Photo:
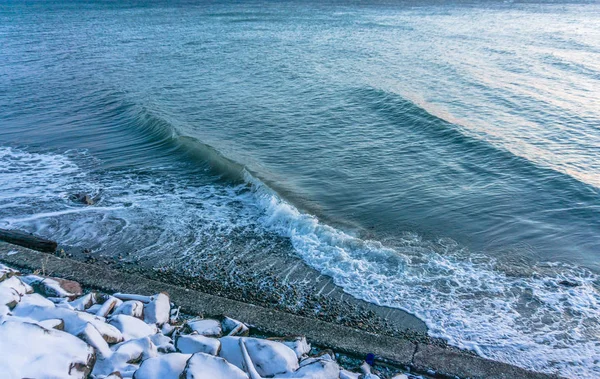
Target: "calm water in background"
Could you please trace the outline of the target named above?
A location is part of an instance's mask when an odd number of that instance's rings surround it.
[[[61,3],[1,1],[0,6],[0,227],[24,229],[101,252],[128,252],[141,256],[160,255],[181,262],[207,250],[228,249],[231,239],[242,240],[245,249],[263,249],[267,262],[271,238],[289,238],[294,254],[333,279],[349,294],[375,303],[404,309],[426,320],[432,334],[487,356],[538,370],[593,378],[600,375],[600,132],[600,4],[520,4],[493,2],[458,4],[423,2],[187,2]],[[83,191],[98,195],[102,199],[95,207],[83,207],[70,201],[67,194]]]

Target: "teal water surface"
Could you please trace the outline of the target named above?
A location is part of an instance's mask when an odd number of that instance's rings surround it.
[[[416,2],[25,2],[0,1],[0,227],[24,229],[101,252],[127,252],[141,256],[160,256],[175,263],[213,251],[230,249],[232,239],[248,250],[260,250],[265,262],[282,237],[291,243],[290,255],[298,256],[357,298],[410,311],[426,321],[431,334],[490,357],[532,369],[591,378],[600,375],[600,70],[600,6],[594,3]],[[68,199],[72,192],[89,192],[102,199],[95,207],[83,207]]]

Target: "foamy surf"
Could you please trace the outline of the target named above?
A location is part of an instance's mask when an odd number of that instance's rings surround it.
[[[287,202],[257,179],[246,173],[247,184],[234,186],[185,182],[168,174],[169,170],[139,173],[131,171],[89,174],[80,164],[78,154],[30,153],[22,149],[0,148],[0,224],[4,227],[15,227],[53,237],[64,243],[75,244],[104,251],[126,251],[135,249],[139,257],[161,256],[180,263],[210,249],[231,248],[231,239],[243,239],[248,249],[257,249],[275,236],[289,239],[296,254],[318,271],[329,276],[350,295],[377,304],[403,309],[418,316],[428,324],[430,335],[446,339],[450,344],[475,351],[480,355],[535,370],[554,373],[569,377],[595,377],[599,376],[600,334],[598,276],[584,268],[556,263],[546,263],[516,270],[485,255],[466,251],[451,240],[428,241],[413,233],[405,233],[399,243],[389,246],[325,224]],[[68,193],[83,190],[103,194],[98,206],[86,207],[69,202]]]

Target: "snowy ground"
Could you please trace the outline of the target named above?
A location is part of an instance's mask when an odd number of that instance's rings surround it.
[[[249,337],[249,326],[225,316],[222,320],[182,317],[165,292],[150,296],[117,293],[110,295],[91,292],[85,293],[77,282],[37,275],[25,275],[0,263],[0,370],[3,378],[98,378],[175,379],[184,378],[207,379],[310,378],[319,379],[380,378],[366,361],[356,373],[341,368],[334,353],[327,351],[311,355],[311,348],[305,337],[261,338]],[[404,374],[397,374],[394,379],[409,378]]]

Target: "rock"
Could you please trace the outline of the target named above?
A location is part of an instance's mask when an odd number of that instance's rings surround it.
[[[19,271],[13,269],[0,263],[0,282],[1,282],[15,275],[19,275]]]
[[[49,319],[38,322],[39,325],[47,329],[54,329],[64,331],[64,321],[60,319]]]
[[[83,311],[91,307],[92,305],[97,304],[100,296],[93,292],[85,295],[69,303],[75,310]]]
[[[220,338],[221,344],[221,350],[219,355],[239,368],[244,370],[244,362],[242,352],[239,343],[240,338],[243,338],[249,355],[259,375],[265,377],[289,373],[297,370],[299,366],[295,352],[284,344],[272,341],[254,338],[228,336]]]
[[[107,358],[111,356],[112,352],[109,347],[107,342],[104,339],[98,330],[91,323],[87,323],[79,333],[77,333],[77,337],[88,343],[91,346],[96,349],[99,354],[99,358]]]
[[[105,341],[110,344],[118,343],[123,341],[124,337],[118,328],[107,323],[105,319],[100,317],[91,315],[83,312],[76,312],[78,317],[92,324],[100,333]]]
[[[0,283],[0,290],[5,289],[14,289],[19,296],[23,296],[27,294],[33,293],[33,288],[16,276],[13,276],[1,282]]]
[[[105,377],[104,379],[123,379],[120,372],[118,371],[116,371]]]
[[[131,340],[124,342],[113,347],[113,353],[108,359],[98,359],[94,367],[93,374],[97,376],[107,375],[115,371],[122,373],[126,373],[133,372],[139,368],[138,364],[147,359],[153,358],[158,356],[157,348],[151,341],[149,337],[145,337],[139,339]]]
[[[120,299],[110,296],[102,305],[98,310],[96,313],[97,316],[103,317],[107,317],[114,308],[122,304],[123,303]]]
[[[21,309],[32,306],[38,306],[46,308],[56,308],[55,304],[51,301],[38,294],[34,293],[33,294],[27,295],[21,298],[21,300],[15,308],[15,313],[20,313]]]
[[[249,332],[249,328],[246,325],[239,321],[228,317],[225,317],[221,324],[223,332],[229,336],[248,336]]]
[[[305,360],[301,366],[297,371],[288,373],[278,376],[281,378],[293,378],[316,379],[336,379],[340,377],[340,366],[328,355],[324,355],[324,356],[317,358]]]
[[[239,346],[242,354],[243,361],[243,365],[250,378],[251,379],[262,379],[250,357],[245,344],[244,338],[240,338],[238,342],[239,342]]]
[[[161,328],[162,333],[167,336],[169,336],[173,335],[174,331],[178,329],[178,328],[166,323]]]
[[[152,300],[148,303],[144,305],[144,321],[149,324],[155,324],[159,326],[163,325],[165,323],[169,322],[170,312],[170,301],[168,295],[165,293],[161,293],[154,295]]]
[[[125,341],[144,337],[154,335],[157,331],[156,325],[149,325],[145,323],[141,320],[131,316],[123,315],[117,315],[110,318],[109,324],[114,326],[121,332],[123,336]]]
[[[172,353],[145,360],[140,367],[135,373],[133,377],[135,379],[179,379],[187,365],[187,361],[191,358],[191,354]]]
[[[195,319],[186,321],[186,329],[192,332],[196,332],[201,335],[208,336],[217,336],[217,337],[221,335],[221,325],[218,321],[209,319]]]
[[[81,286],[76,282],[63,279],[51,278],[34,275],[28,275],[21,278],[23,281],[32,286],[35,291],[47,297],[70,298],[68,299],[73,300],[82,294]]]
[[[114,310],[113,315],[117,315],[121,314],[143,319],[144,305],[141,301],[135,300],[128,300],[123,302]]]
[[[310,353],[311,347],[304,336],[291,336],[293,337],[279,338],[269,338],[269,340],[280,342],[291,348],[296,354],[298,359],[304,357]]]
[[[149,303],[153,300],[153,296],[146,296],[134,294],[114,293],[113,296],[118,298],[123,301],[134,300],[140,301],[143,303]]]
[[[10,378],[87,378],[95,361],[95,354],[93,349],[83,341],[65,332],[44,328],[39,325],[19,322],[5,321],[0,326],[0,371],[3,377]]]
[[[188,379],[248,379],[248,375],[237,367],[229,363],[222,358],[203,353],[195,353],[188,361],[181,378]]]
[[[359,378],[361,374],[352,372],[345,370],[340,370],[339,375],[339,379],[359,379]]]
[[[200,352],[208,354],[215,355],[219,354],[221,344],[219,340],[200,335],[193,334],[191,335],[183,335],[179,336],[176,340],[176,349],[182,353],[188,354],[192,354]]]
[[[150,337],[152,341],[156,346],[159,352],[164,353],[169,353],[177,351],[171,339],[161,333],[156,333],[158,334],[155,334]]]
[[[123,340],[123,336],[118,329],[104,322],[105,320],[89,314],[82,312],[75,311],[63,308],[49,308],[33,305],[13,310],[13,315],[20,317],[28,317],[38,322],[51,319],[61,319],[64,323],[64,330],[70,334],[77,335],[85,328],[87,323],[92,324],[100,333],[105,341],[109,343],[115,343]]]
[[[71,201],[82,204],[90,206],[95,204],[96,200],[88,194],[84,193],[76,193],[70,195],[69,198]]]
[[[95,304],[89,307],[90,308],[85,309],[85,313],[86,312],[90,314],[96,315],[101,308],[102,308],[102,304]]]

